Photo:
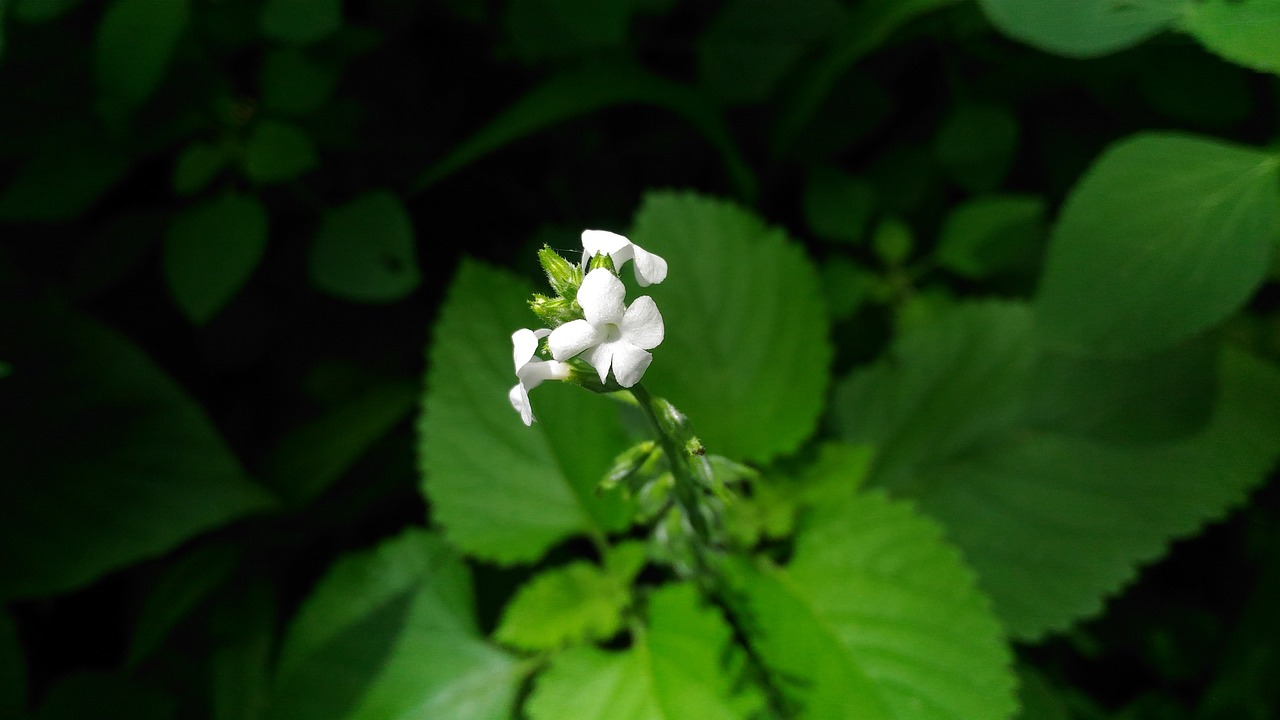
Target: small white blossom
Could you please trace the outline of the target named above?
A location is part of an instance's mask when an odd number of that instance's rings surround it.
[[[628,261],[634,260],[634,272],[638,284],[643,287],[653,284],[661,283],[666,277],[668,268],[666,260],[658,255],[645,250],[623,236],[612,232],[599,230],[584,230],[581,237],[584,250],[581,268],[586,269],[591,257],[602,254],[609,255],[617,269]]]
[[[625,287],[618,278],[606,269],[597,267],[586,275],[577,293],[577,299],[585,318],[568,322],[551,332],[548,342],[554,360],[563,361],[584,353],[587,362],[598,371],[601,382],[605,382],[611,368],[618,383],[624,387],[631,387],[639,381],[652,360],[652,355],[648,351],[661,343],[664,336],[664,322],[653,298],[646,296],[638,298],[628,307],[624,305]]]
[[[509,392],[508,396],[512,405],[519,413],[525,425],[530,426],[536,419],[533,414],[529,398],[529,391],[545,380],[564,380],[570,376],[570,368],[568,364],[554,360],[548,361],[534,359],[540,339],[551,333],[548,329],[531,330],[521,329],[512,334],[514,367],[518,382]]]

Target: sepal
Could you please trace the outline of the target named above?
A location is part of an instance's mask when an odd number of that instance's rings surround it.
[[[575,299],[584,276],[582,270],[568,261],[545,244],[538,252],[538,259],[550,285],[560,297],[571,301]]]

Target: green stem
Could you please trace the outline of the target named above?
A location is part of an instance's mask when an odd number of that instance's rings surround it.
[[[674,489],[676,501],[689,521],[700,543],[705,547],[711,547],[711,532],[699,508],[697,484],[688,467],[685,451],[668,432],[661,421],[654,403],[655,398],[641,384],[637,384],[630,389],[654,427],[675,479]]]

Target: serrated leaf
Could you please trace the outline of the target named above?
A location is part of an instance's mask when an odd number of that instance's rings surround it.
[[[1148,354],[1181,342],[1220,322],[1240,308],[1263,281],[1280,236],[1280,156],[1197,136],[1147,133],[1129,138],[1109,147],[1073,189],[1054,228],[1037,300],[1038,327],[1044,343],[1079,353],[1119,356]]]
[[[1190,33],[1208,49],[1234,63],[1265,72],[1280,73],[1280,3],[1275,0],[1203,0],[1188,4],[1182,19],[1182,29]]]
[[[721,100],[730,103],[763,102],[811,48],[831,33],[844,20],[845,9],[835,0],[806,0],[788,3],[785,8],[757,0],[738,0],[723,4],[697,42],[698,72],[701,82]]]
[[[966,278],[985,278],[999,273],[1031,266],[1041,253],[1046,232],[1044,200],[1036,196],[1018,195],[997,195],[971,199],[955,206],[944,222],[935,256],[939,264]]]
[[[627,526],[631,507],[616,493],[601,495],[594,489],[618,452],[629,444],[615,405],[578,387],[552,382],[543,384],[530,393],[538,422],[526,428],[506,397],[516,380],[511,362],[511,333],[536,321],[527,304],[533,287],[507,273],[468,259],[459,268],[438,315],[430,348],[423,414],[420,421],[420,462],[423,490],[432,508],[432,518],[442,525],[451,542],[465,552],[504,564],[537,560],[553,544],[577,534],[604,534]]]
[[[730,178],[740,195],[749,197],[755,194],[755,178],[742,157],[724,120],[703,95],[694,89],[652,74],[631,64],[589,63],[584,66],[553,76],[522,97],[477,133],[455,146],[447,156],[426,170],[415,183],[413,192],[420,192],[472,162],[512,142],[575,117],[618,105],[652,105],[669,110],[685,118],[719,151]]]
[[[95,71],[99,94],[99,108],[107,117],[118,119],[151,96],[162,80],[172,55],[188,21],[189,0],[168,0],[158,3],[153,0],[115,0],[106,11],[98,28],[95,40]]]
[[[590,640],[607,640],[621,629],[623,611],[629,603],[627,587],[595,565],[584,561],[579,561],[538,574],[520,588],[507,606],[495,632],[495,639],[510,646],[525,650],[549,650]]]
[[[338,297],[357,302],[378,303],[400,300],[416,289],[421,279],[418,262],[412,221],[399,198],[389,191],[376,190],[365,193],[345,204],[325,211],[310,252],[309,263],[311,278],[318,287]]]
[[[831,502],[809,516],[797,535],[794,556],[786,568],[740,562],[731,571],[747,637],[785,695],[802,709],[799,718],[834,718],[964,720],[1005,720],[1015,709],[1012,655],[997,621],[956,549],[943,540],[941,528],[903,503],[872,493]]]
[[[280,655],[275,685],[265,717],[269,720],[293,718],[312,720],[372,720],[391,717],[437,717],[455,720],[498,720],[509,717],[524,670],[514,658],[484,642],[477,628],[469,573],[465,565],[438,537],[413,528],[371,550],[350,554],[338,560],[304,603],[289,628]]]
[[[265,210],[257,199],[251,196],[229,194],[193,205],[181,212],[170,226],[165,238],[163,260],[165,279],[180,309],[196,324],[205,324],[232,299],[256,269],[267,244],[268,222]]]
[[[821,238],[853,244],[859,242],[864,236],[874,210],[875,194],[871,184],[865,179],[850,175],[834,168],[817,167],[808,174],[803,199],[803,210],[806,222],[812,232]]]
[[[317,418],[298,427],[281,441],[265,461],[262,473],[263,482],[293,503],[303,503],[319,495],[351,467],[370,446],[411,414],[418,401],[418,388],[416,384],[400,380],[390,380],[373,385]]]
[[[1019,129],[1016,117],[1002,107],[986,104],[961,104],[952,111],[940,128],[934,142],[934,151],[940,165],[955,183],[971,193],[991,191],[1000,186],[1013,164],[1018,144]]]
[[[663,313],[667,335],[645,377],[646,388],[670,400],[687,415],[711,452],[733,458],[762,462],[796,449],[813,431],[823,403],[832,354],[828,323],[816,270],[801,249],[779,229],[768,227],[755,215],[733,204],[692,194],[656,192],[646,196],[629,236],[635,243],[666,258],[671,273],[663,284],[646,288]]]
[[[342,0],[266,0],[262,7],[260,27],[265,37],[284,43],[297,44],[309,44],[323,39],[340,28],[343,21]]]
[[[1280,373],[1234,352],[1223,357],[1214,411],[1205,429],[1184,439],[1139,444],[1093,439],[1033,428],[1021,412],[1035,371],[1030,312],[1015,305],[968,305],[897,341],[888,359],[841,382],[834,403],[834,430],[847,440],[874,443],[880,449],[870,482],[910,499],[947,526],[949,537],[961,546],[1012,635],[1030,642],[1100,610],[1102,599],[1130,581],[1139,565],[1159,557],[1170,540],[1188,535],[1234,506],[1263,478],[1280,451]],[[1099,392],[1085,373],[1081,392]]]
[[[1136,45],[1164,30],[1176,20],[1186,0],[1137,0],[1121,3],[1110,0],[1073,0],[1069,3],[1058,0],[980,0],[979,4],[994,26],[1006,35],[1043,50],[1068,57],[1081,58],[1102,56]]]
[[[278,121],[264,120],[256,124],[246,141],[243,159],[243,170],[250,180],[259,184],[273,184],[296,179],[314,167],[318,161],[313,143],[308,135],[294,125]]]
[[[174,192],[180,195],[192,195],[205,188],[208,184],[231,160],[226,148],[220,144],[201,142],[194,142],[187,146],[179,156],[175,164],[171,182]]]
[[[0,555],[0,586],[5,597],[32,597],[70,590],[117,569],[164,552],[201,533],[273,506],[267,493],[247,480],[242,469],[199,406],[138,349],[113,331],[66,311],[10,303],[0,317],[0,353],[23,380],[0,383],[0,415],[24,418],[0,433],[0,457],[6,457],[7,475],[23,481],[0,483],[0,507],[6,508],[8,520],[0,525],[0,546],[11,549]]]
[[[731,630],[717,611],[702,604],[692,585],[666,585],[649,596],[649,627],[635,637],[631,648],[621,652],[609,652],[583,645],[556,655],[548,668],[537,678],[535,688],[524,708],[532,720],[615,720],[623,717],[629,720],[717,720],[748,717],[734,707],[731,697],[732,678],[724,666],[724,654],[731,638]]]

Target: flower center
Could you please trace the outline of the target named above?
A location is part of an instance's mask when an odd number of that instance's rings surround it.
[[[605,336],[604,343],[612,343],[621,339],[622,335],[621,331],[618,325],[614,323],[608,323],[604,325]]]

